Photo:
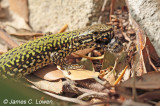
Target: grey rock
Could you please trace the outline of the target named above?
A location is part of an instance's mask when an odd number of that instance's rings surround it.
[[[160,56],[160,0],[128,0],[129,8],[131,16],[135,19],[142,29],[143,29],[150,39],[156,50],[159,56]]]

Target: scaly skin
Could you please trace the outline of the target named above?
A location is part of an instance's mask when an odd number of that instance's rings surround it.
[[[101,24],[97,24],[99,25],[95,25],[81,29],[69,32],[59,33],[61,34],[52,34],[48,36],[45,36],[39,39],[32,41],[31,41],[11,50],[4,54],[0,56],[0,76],[4,78],[7,78],[8,76],[15,77],[21,77],[32,72],[49,64],[54,63],[61,66],[65,64],[64,59],[65,57],[78,50],[83,49],[97,45],[107,45],[114,37],[113,29],[112,26],[108,26]]]

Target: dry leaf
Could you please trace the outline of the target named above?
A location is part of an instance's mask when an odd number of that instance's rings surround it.
[[[91,78],[98,77],[99,73],[100,72],[95,72],[87,70],[82,69],[79,69],[75,70],[67,70],[72,74],[68,74],[67,71],[65,71],[63,72],[65,77],[66,77],[72,80],[82,80]]]
[[[9,0],[9,2],[11,10],[18,14],[20,16],[28,23],[29,19],[28,20],[29,16],[28,4],[28,0]]]
[[[60,94],[62,91],[63,83],[62,85],[62,80],[58,80],[53,82],[48,82],[50,81],[43,80],[33,75],[28,75],[25,77],[27,80],[28,81],[34,85],[38,88],[44,90],[58,94]]]
[[[112,85],[113,85],[116,79],[115,80],[115,76],[114,72],[111,72],[106,75],[107,77],[104,76],[105,79]]]
[[[137,97],[140,99],[142,99],[147,100],[145,99],[150,100],[159,100],[160,98],[160,90],[156,90],[148,92],[147,92]]]
[[[106,80],[112,85],[113,85],[115,81],[115,75],[113,70],[112,72],[113,67],[108,67],[107,69],[103,70],[100,71],[100,72],[102,76],[103,77],[99,76],[101,78],[107,79]],[[108,72],[107,73],[107,74],[104,73]],[[106,75],[103,75],[104,74]]]
[[[77,55],[76,54],[77,54],[85,55],[89,53],[95,49],[94,46],[93,48],[89,48],[81,50],[76,51],[75,53],[77,53],[75,54],[74,53],[70,54],[72,55],[68,57],[81,57]]]
[[[160,80],[160,72],[150,72],[141,76],[137,77],[136,77],[135,81],[136,79],[135,87],[138,89],[150,90],[153,89],[160,89],[160,82],[159,84]],[[133,84],[133,78],[130,78],[129,80],[122,82],[119,86],[123,87],[132,88]]]
[[[62,72],[63,71],[58,70],[56,66],[52,64],[50,65],[49,65],[40,69],[35,72],[34,71],[34,75],[36,75],[36,76],[49,81],[53,81],[59,79],[64,78],[64,76]]]
[[[150,41],[148,37],[146,37],[146,45],[148,48],[150,57],[157,63],[159,62],[159,57],[154,47]]]
[[[104,55],[104,59],[102,65],[102,69],[105,69],[109,67],[110,66],[114,66],[116,58],[114,54],[109,52],[110,51],[105,51]]]
[[[95,73],[95,71],[92,61],[85,58],[82,58],[80,62],[78,63],[81,65],[85,66],[86,71],[87,70],[94,71]]]

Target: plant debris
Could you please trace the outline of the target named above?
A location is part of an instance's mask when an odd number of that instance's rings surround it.
[[[45,94],[63,101],[67,101],[80,104],[81,105],[93,105],[104,104],[111,105],[109,104],[124,105],[134,105],[132,106],[140,105],[149,106],[155,104],[160,104],[160,86],[159,82],[160,76],[160,59],[148,37],[147,38],[143,31],[135,21],[129,15],[127,6],[118,9],[114,7],[116,0],[111,0],[110,15],[110,20],[107,24],[115,26],[114,27],[115,36],[120,39],[123,46],[123,50],[119,53],[113,53],[105,49],[96,48],[92,48],[76,51],[78,52],[73,53],[64,60],[71,66],[65,71],[59,71],[55,65],[49,65],[45,67],[40,69],[32,74],[26,76],[25,78],[29,83],[30,87],[42,92]],[[11,10],[13,11],[25,20],[25,29],[16,29],[19,27],[15,27],[9,26],[18,31],[15,33],[11,33],[3,30],[7,29],[6,26],[0,26],[0,37],[7,45],[8,50],[18,46],[19,44],[23,44],[27,39],[32,40],[42,37],[43,33],[38,32],[34,32],[29,26],[29,13],[27,1],[16,0],[16,1],[9,0]],[[58,33],[64,32],[68,27],[66,23]],[[4,14],[0,14],[0,18],[5,18],[7,14],[3,13]],[[5,50],[0,50],[0,55],[7,51]],[[3,9],[0,4],[0,13]],[[79,64],[77,66],[71,64]],[[105,11],[104,6],[102,11]],[[11,38],[19,39],[19,41],[14,39]],[[128,21],[131,20],[132,24]],[[16,33],[19,31],[20,33]]]

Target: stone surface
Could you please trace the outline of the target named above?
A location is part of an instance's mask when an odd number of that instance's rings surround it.
[[[90,24],[97,23],[99,18],[101,14],[100,12],[103,4],[104,0],[72,0],[74,1],[66,0],[29,0],[30,18],[30,24],[32,28],[36,31],[41,31],[45,32],[49,31],[54,32],[60,31],[59,30],[64,24],[68,24],[69,26],[69,30],[71,30],[83,27]]]
[[[54,32],[58,32],[63,25],[68,24],[69,26],[68,30],[72,30],[84,27],[85,26],[94,24],[99,22],[101,23],[105,23],[110,20],[109,19],[110,1],[112,0],[29,0],[29,4],[30,14],[29,22],[34,31],[38,31],[47,32],[49,31]],[[124,5],[124,0],[120,0],[116,1],[115,7],[120,7]],[[101,11],[104,6],[104,10],[103,12]],[[101,17],[101,21],[99,21],[100,19]]]
[[[159,57],[160,55],[160,0],[128,0],[129,8],[131,15],[137,22],[140,26],[143,29],[150,39],[155,48],[158,53]]]

